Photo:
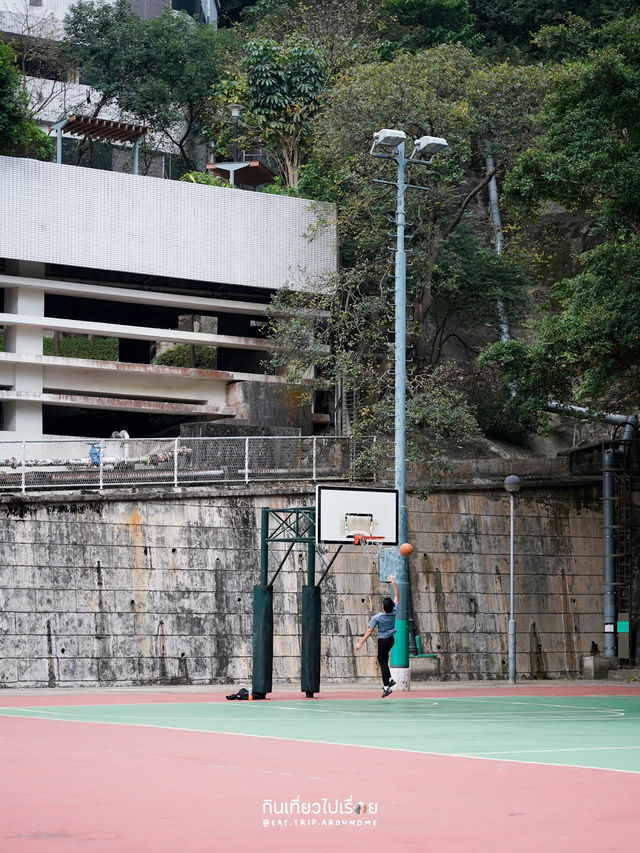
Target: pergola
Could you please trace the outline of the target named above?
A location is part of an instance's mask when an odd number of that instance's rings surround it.
[[[132,142],[134,146],[133,174],[138,174],[139,142],[148,131],[148,127],[83,115],[69,115],[50,126],[50,130],[55,130],[57,134],[57,163],[62,163],[62,145],[63,129],[66,134],[104,141],[120,143]]]

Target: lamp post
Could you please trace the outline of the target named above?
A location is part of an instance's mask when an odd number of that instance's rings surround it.
[[[233,162],[238,163],[238,125],[240,113],[242,108],[242,104],[230,104],[229,108],[231,112],[233,131]]]
[[[393,160],[397,166],[397,177],[395,182],[375,180],[379,183],[396,183],[396,240],[395,263],[395,344],[394,348],[395,366],[394,441],[395,483],[399,498],[398,533],[400,543],[408,541],[408,512],[406,502],[406,304],[405,195],[408,185],[405,180],[406,164],[428,165],[435,155],[448,147],[446,140],[438,137],[424,136],[415,141],[411,157],[405,157],[406,134],[402,131],[391,129],[383,129],[374,134],[370,155],[376,157]],[[391,652],[391,667],[399,690],[410,690],[409,649],[409,588],[407,563],[397,549],[391,554],[399,592],[395,642]],[[428,160],[418,159],[417,154],[428,155]]]
[[[515,684],[516,680],[516,624],[514,618],[514,551],[515,517],[515,495],[519,490],[521,486],[521,481],[519,477],[515,475],[505,477],[504,486],[510,497],[510,602],[508,630],[508,665],[509,679],[510,683]]]

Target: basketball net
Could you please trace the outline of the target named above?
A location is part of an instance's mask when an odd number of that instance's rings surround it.
[[[385,540],[385,536],[374,536],[362,533],[355,533],[353,536],[354,544],[360,547],[365,554],[369,555],[373,558],[379,558]]]

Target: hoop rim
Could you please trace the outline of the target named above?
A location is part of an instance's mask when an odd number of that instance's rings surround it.
[[[380,546],[384,544],[386,540],[384,536],[377,536],[358,532],[347,534],[349,539],[353,539],[353,544],[358,546],[365,545],[369,545]]]

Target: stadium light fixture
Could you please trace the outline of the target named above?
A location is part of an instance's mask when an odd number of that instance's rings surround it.
[[[414,141],[414,147],[410,159],[414,159],[419,155],[432,157],[449,147],[447,141],[443,138],[426,135]]]
[[[406,141],[406,134],[402,131],[391,129],[383,129],[374,134],[373,141],[370,154],[374,154],[374,149],[378,146],[385,149],[396,151],[400,145]]]

